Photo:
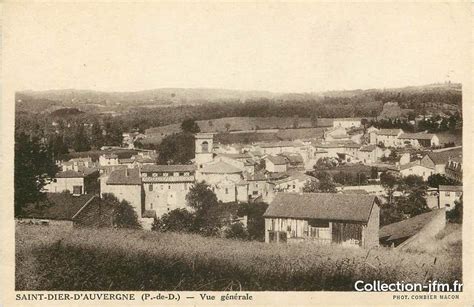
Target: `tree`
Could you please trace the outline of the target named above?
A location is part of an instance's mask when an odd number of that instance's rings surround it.
[[[194,184],[186,196],[187,205],[195,210],[194,214],[195,216],[193,227],[193,231],[205,235],[215,235],[219,230],[221,221],[211,214],[212,208],[218,206],[219,203],[215,194],[211,189],[209,185],[203,181]]]
[[[463,216],[463,199],[461,195],[460,199],[455,201],[455,205],[454,209],[451,210],[446,213],[448,220],[449,220],[454,223],[457,223],[462,224]]]
[[[398,184],[398,178],[390,173],[389,172],[385,172],[380,175],[380,180],[381,184],[384,188],[386,191],[389,205],[393,203],[393,195],[396,190],[396,188]]]
[[[439,185],[457,185],[457,182],[446,176],[442,174],[432,174],[434,175],[430,175],[427,180],[428,184],[430,187],[439,188]]]
[[[181,128],[183,132],[192,133],[196,133],[200,132],[200,128],[197,124],[194,119],[188,118],[184,120],[181,125]]]
[[[410,175],[399,181],[399,186],[396,188],[404,194],[397,200],[399,207],[403,212],[405,214],[411,217],[425,212],[430,211],[426,201],[427,185],[424,181],[422,177],[414,175]]]
[[[141,227],[140,223],[139,223],[137,214],[134,208],[130,204],[129,202],[125,200],[119,201],[117,197],[114,194],[106,193],[103,196],[103,200],[114,206],[113,216],[114,226],[118,228],[125,228],[140,229]]]
[[[81,152],[90,150],[90,147],[89,140],[85,131],[83,123],[79,123],[77,127],[74,135],[73,148],[76,152]]]
[[[32,203],[41,200],[44,196],[43,187],[50,182],[58,170],[57,166],[55,165],[51,151],[36,137],[31,137],[23,133],[15,134],[14,176],[14,210],[15,216],[21,215],[23,207],[28,203]]]
[[[313,180],[309,182],[307,182],[303,188],[303,192],[308,193],[335,193],[337,192],[335,183],[334,183],[332,178],[330,174],[326,172],[322,171],[324,172],[317,172],[316,171],[315,176],[318,180],[318,181]]]
[[[247,216],[247,228],[248,236],[249,240],[253,240],[264,241],[265,237],[265,219],[263,215],[268,207],[268,204],[261,202],[256,203],[242,203],[237,213],[238,216]]]
[[[235,222],[237,223],[232,223],[225,231],[225,238],[236,239],[244,240],[248,239],[249,235],[243,224],[239,222]]]
[[[184,132],[167,136],[164,138],[159,146],[158,153],[159,153],[158,160],[158,164],[188,164],[194,158],[195,152],[195,146],[194,135],[188,132]]]
[[[152,226],[152,230],[165,232],[169,231],[178,232],[191,232],[194,222],[194,214],[183,208],[179,209],[175,209],[165,214],[160,218],[156,218]]]

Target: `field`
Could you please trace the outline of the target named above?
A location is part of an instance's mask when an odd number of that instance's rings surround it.
[[[148,232],[133,230],[62,229],[49,226],[16,225],[16,290],[202,290],[228,291],[244,290],[345,291],[351,291],[356,280],[366,280],[425,282],[430,279],[448,282],[461,279],[461,255],[460,238],[453,239],[460,230],[454,230],[440,240],[450,237],[449,242],[427,252],[404,252],[380,248],[369,250],[331,246],[321,246],[304,243],[293,245],[270,245],[258,242],[247,242],[185,234]]]

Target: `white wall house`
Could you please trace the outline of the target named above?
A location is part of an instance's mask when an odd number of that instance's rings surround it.
[[[284,157],[280,156],[276,156],[270,155],[265,158],[265,169],[269,172],[285,172],[287,169],[287,161]]]
[[[435,170],[431,168],[429,168],[421,164],[420,165],[420,160],[416,160],[418,161],[410,162],[408,163],[400,166],[400,173],[402,177],[406,177],[410,175],[414,175],[422,177],[425,181],[427,180],[429,176],[435,174]]]
[[[438,189],[439,200],[439,204],[440,208],[446,208],[447,211],[453,210],[455,206],[455,202],[460,200],[461,197],[463,192],[463,187],[461,186],[452,186],[440,185]]]

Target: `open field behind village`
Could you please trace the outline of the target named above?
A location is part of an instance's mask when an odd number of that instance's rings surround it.
[[[59,229],[55,226],[16,225],[16,290],[217,290],[248,290],[259,291],[266,290],[351,291],[356,280],[366,280],[421,282],[436,279],[443,283],[461,279],[461,228],[453,225],[431,243],[428,251],[405,252],[381,248],[368,251],[363,249],[316,245],[304,243],[293,245],[237,241],[186,234],[147,232],[138,230],[88,229]]]

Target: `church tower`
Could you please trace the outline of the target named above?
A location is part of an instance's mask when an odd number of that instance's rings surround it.
[[[209,133],[197,133],[195,136],[195,163],[200,169],[203,164],[211,162],[213,159],[213,134]]]

